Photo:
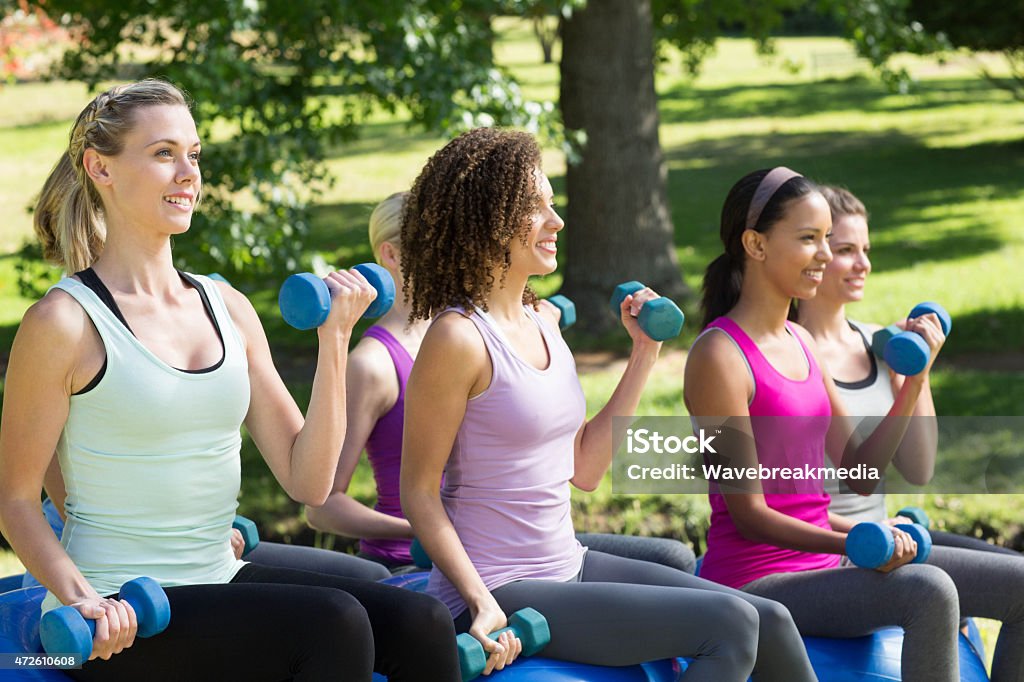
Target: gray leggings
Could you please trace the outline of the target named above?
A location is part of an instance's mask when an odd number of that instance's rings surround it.
[[[590,550],[622,557],[660,564],[692,574],[696,572],[696,557],[689,546],[675,539],[598,533],[576,533],[576,539]]]
[[[553,639],[542,654],[553,658],[598,665],[619,666],[678,656],[694,657],[685,677],[686,681],[744,682],[753,669],[755,679],[794,682],[816,679],[795,624],[786,609],[775,602],[746,594],[661,565],[614,556],[589,550],[577,582],[525,580],[505,585],[492,592],[506,615],[528,606],[538,609],[548,620]],[[468,611],[456,618],[456,631],[465,632],[472,621]]]
[[[1024,562],[1021,557],[952,547],[934,546],[926,564],[908,564],[886,574],[850,566],[831,569],[770,575],[747,584],[743,591],[785,603],[803,635],[833,637],[857,637],[885,626],[900,625],[905,631],[902,659],[903,681],[954,682],[959,679],[956,639],[960,614],[1000,620],[1003,624],[995,651],[991,678],[993,682],[1024,681]]]

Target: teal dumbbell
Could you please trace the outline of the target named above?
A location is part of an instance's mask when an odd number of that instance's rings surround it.
[[[926,529],[930,529],[930,519],[925,511],[917,507],[905,507],[897,512],[897,516],[910,519],[913,523],[921,526]]]
[[[886,344],[894,337],[904,331],[898,325],[890,325],[877,331],[872,335],[871,346],[872,353],[879,358],[885,359],[884,353]]]
[[[237,514],[232,524],[233,528],[239,530],[242,536],[244,543],[243,556],[249,554],[259,543],[259,534],[255,523],[252,520]]]
[[[44,613],[40,621],[39,634],[44,650],[51,654],[78,654],[80,663],[86,661],[92,653],[92,646],[95,635],[95,620],[84,618],[79,611],[70,606],[63,606]],[[128,601],[136,613],[138,625],[137,635],[141,637],[151,637],[165,630],[170,620],[170,609],[167,597],[160,585],[153,578],[141,577],[122,584],[118,598]]]
[[[489,634],[488,639],[497,640],[500,634],[509,630],[522,642],[522,655],[531,656],[539,652],[550,642],[551,637],[546,618],[533,608],[524,608],[514,613],[509,619],[509,626]],[[457,644],[462,680],[467,682],[480,676],[486,667],[487,654],[482,645],[477,639],[468,633],[463,633],[457,637]]]
[[[872,350],[877,353],[877,348],[882,347],[882,356],[886,362],[896,373],[907,376],[915,375],[924,370],[930,358],[930,349],[926,341],[918,333],[907,331],[899,331],[898,327],[890,326],[876,333],[872,340]],[[939,320],[943,333],[948,336],[952,326],[951,316],[940,304],[932,302],[925,302],[914,307],[908,316],[908,320],[934,312]]]
[[[432,561],[424,548],[418,539],[419,538],[414,538],[410,547],[410,554],[414,564],[418,567],[424,569],[431,569],[433,565]]]
[[[847,555],[855,565],[865,568],[874,569],[887,563],[892,557],[895,547],[894,538],[890,529],[886,524],[873,522],[863,522],[854,526],[848,534],[845,547]],[[930,533],[923,527],[917,524],[898,524],[896,528],[907,532],[917,544],[917,553],[911,563],[923,563],[929,556],[932,544]]]
[[[685,318],[683,313],[674,302],[667,298],[661,297],[644,303],[638,316],[638,324],[648,337],[656,341],[664,341],[678,336],[681,332]],[[630,281],[618,285],[613,292],[610,301],[610,309],[618,319],[622,302],[626,297],[644,288],[645,285],[637,281]]]
[[[283,317],[288,324],[300,330],[315,329],[325,322],[331,310],[331,295],[325,282],[314,274],[309,272],[292,275],[286,279],[279,292],[279,306]],[[396,293],[394,281],[386,269],[375,263],[364,263],[352,268],[361,273],[377,291],[377,296],[364,313],[363,318],[375,318],[384,315],[392,306]]]
[[[547,298],[548,302],[552,304],[560,311],[559,328],[564,331],[576,323],[576,311],[574,303],[566,296],[558,294]]]

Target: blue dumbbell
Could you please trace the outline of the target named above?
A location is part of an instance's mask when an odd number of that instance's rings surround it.
[[[546,300],[552,304],[560,311],[559,328],[563,331],[575,324],[576,320],[576,311],[574,303],[566,296],[558,294],[550,297]]]
[[[885,523],[863,522],[854,526],[848,534],[845,547],[847,555],[855,565],[865,568],[874,569],[887,563],[892,557],[895,547],[895,542],[891,530]],[[895,527],[906,532],[917,542],[917,553],[911,563],[923,563],[929,556],[932,544],[930,534],[925,528],[917,524],[899,524]]]
[[[897,512],[897,516],[910,519],[913,523],[921,526],[926,529],[930,529],[930,519],[925,511],[917,507],[905,507]]]
[[[652,339],[656,341],[664,341],[678,336],[681,332],[685,318],[683,313],[674,302],[667,298],[661,297],[644,303],[638,316],[638,323],[642,330]],[[644,288],[645,285],[637,281],[631,281],[620,284],[616,287],[610,299],[610,308],[613,314],[618,318],[622,301],[628,296]]]
[[[331,310],[331,298],[329,290],[324,281],[312,273],[303,273],[290,276],[286,279],[279,292],[279,306],[286,323],[298,329],[305,330],[317,328],[325,322]],[[386,269],[375,263],[359,264],[353,268],[362,274],[377,291],[377,296],[364,313],[363,318],[374,318],[382,316],[391,308],[396,294],[394,282],[390,274]]]
[[[901,331],[894,334],[884,343],[883,356],[886,362],[896,373],[907,376],[915,375],[923,371],[930,358],[930,349],[926,341],[919,334],[908,331]],[[948,336],[951,330],[952,323],[951,316],[940,304],[932,302],[926,302],[915,306],[908,316],[910,320],[926,314],[934,313],[938,316],[943,333]],[[889,333],[890,327],[875,334]],[[880,341],[877,345],[873,339],[872,345],[873,351]]]
[[[79,611],[70,606],[63,606],[47,612],[42,616],[39,627],[40,638],[45,651],[50,654],[78,654],[80,662],[86,661],[91,655],[96,626],[94,619],[84,618]],[[166,594],[156,581],[147,577],[140,577],[123,584],[118,597],[128,602],[136,613],[138,625],[137,635],[141,637],[151,637],[165,630],[170,620],[170,608]]]
[[[252,520],[237,514],[231,526],[240,531],[244,543],[243,556],[249,554],[259,543],[259,534],[255,523]]]
[[[211,279],[225,283],[230,285],[230,282],[222,275],[215,272],[210,274],[207,276]]]
[[[508,620],[509,626],[488,634],[488,638],[496,641],[502,632],[511,631],[522,642],[522,655],[531,656],[542,650],[551,640],[550,630],[546,620],[539,612],[531,608],[524,608],[514,613]],[[457,645],[463,682],[467,682],[481,675],[485,668],[488,655],[479,641],[467,632],[457,636]]]

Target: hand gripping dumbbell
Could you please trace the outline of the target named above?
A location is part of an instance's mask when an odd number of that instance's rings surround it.
[[[79,654],[79,662],[85,662],[91,654],[96,627],[95,620],[83,617],[78,610],[70,606],[63,606],[47,612],[42,616],[39,627],[40,638],[45,651],[50,654]],[[148,638],[160,633],[168,626],[170,619],[170,609],[167,597],[160,585],[153,578],[141,577],[122,584],[118,598],[128,602],[136,613],[138,625],[137,636]]]
[[[930,529],[930,521],[926,512],[918,507],[905,507],[897,512],[897,516],[910,519],[913,523],[921,526],[926,529]]]
[[[560,330],[564,331],[576,323],[576,311],[574,303],[564,295],[557,294],[548,298],[547,301],[553,305],[560,311],[559,326]]]
[[[514,613],[509,619],[509,626],[488,634],[488,639],[497,640],[501,633],[508,631],[521,640],[523,656],[531,656],[539,652],[550,642],[551,637],[546,618],[533,608],[524,608]],[[462,680],[467,682],[480,676],[485,669],[488,656],[481,643],[469,633],[462,633],[457,638],[457,644]]]
[[[326,283],[314,274],[309,272],[292,275],[286,279],[279,292],[279,306],[283,317],[288,324],[300,330],[315,329],[325,322],[331,310],[331,295]],[[363,318],[375,318],[384,315],[392,306],[395,296],[395,285],[390,273],[384,268],[374,262],[356,265],[353,269],[361,273],[377,291],[377,296],[364,313]]]
[[[660,297],[644,303],[638,315],[638,324],[648,337],[656,341],[664,341],[678,336],[681,332],[685,318],[683,313],[671,299]],[[618,285],[613,292],[610,301],[610,308],[614,316],[619,317],[622,302],[627,296],[635,293],[646,286],[638,281],[630,281]]]
[[[925,339],[915,332],[903,331],[895,324],[875,332],[872,338],[872,352],[883,358],[896,373],[907,376],[915,375],[923,371],[930,358],[930,349]],[[943,334],[948,336],[951,330],[952,322],[950,314],[939,304],[934,302],[925,302],[914,307],[908,316],[908,320],[930,313],[935,313],[939,319]]]
[[[884,565],[891,559],[895,548],[895,541],[890,527],[883,523],[871,522],[864,522],[856,524],[847,535],[845,547],[847,555],[855,565],[865,568],[874,569]],[[927,529],[917,524],[899,524],[895,527],[908,533],[917,544],[917,552],[911,563],[924,563],[930,554],[932,543],[930,534]]]
[[[237,529],[241,534],[244,543],[243,556],[249,554],[259,543],[259,537],[258,530],[255,523],[252,520],[237,514],[232,524],[232,528]]]

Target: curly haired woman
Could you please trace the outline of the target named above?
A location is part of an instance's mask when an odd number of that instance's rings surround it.
[[[787,611],[775,602],[746,595],[666,567],[585,550],[574,537],[570,516],[569,483],[588,491],[597,487],[611,460],[613,415],[633,415],[661,348],[640,330],[635,316],[656,294],[647,288],[625,298],[619,313],[634,345],[625,372],[607,404],[592,420],[585,419],[585,403],[571,354],[556,326],[536,313],[537,298],[527,285],[530,277],[555,271],[558,235],[565,225],[552,207],[552,187],[540,167],[540,153],[530,134],[477,128],[453,140],[430,159],[414,185],[404,213],[402,269],[414,319],[432,319],[408,383],[401,490],[403,508],[435,565],[427,590],[450,607],[459,631],[469,631],[488,651],[488,672],[512,662],[522,648],[507,632],[493,643],[485,635],[506,625],[506,614],[530,605],[545,615],[553,635],[545,656],[593,664],[618,666],[674,656],[693,656],[686,680],[744,681],[753,670],[758,679],[814,680],[802,642]]]

